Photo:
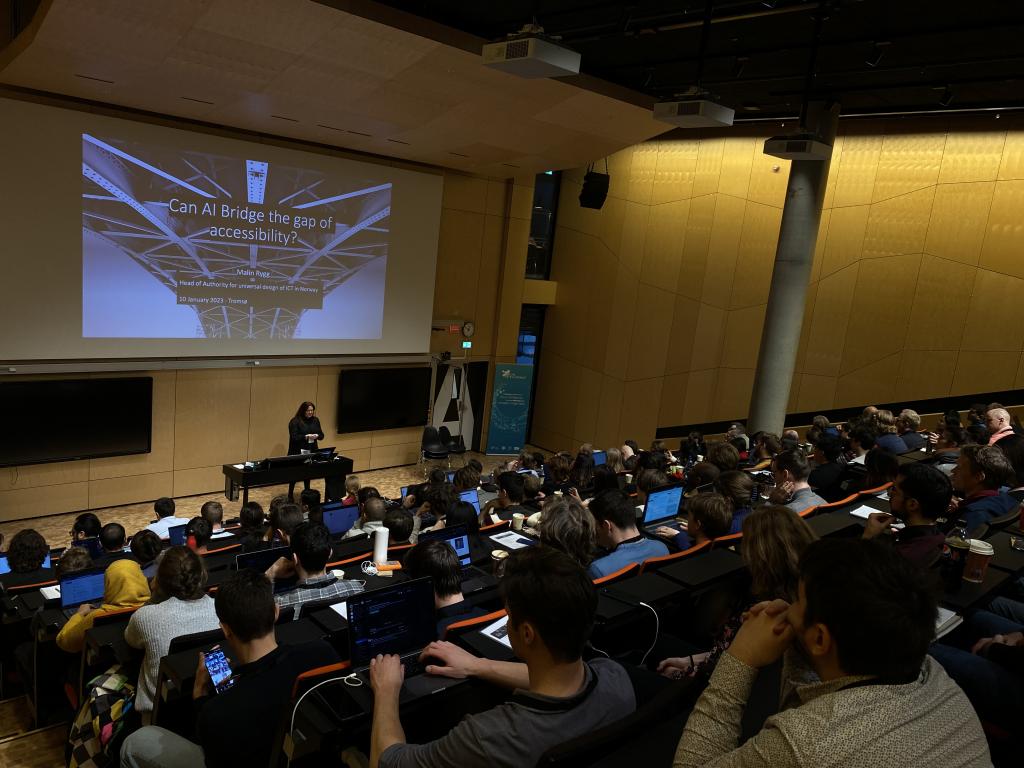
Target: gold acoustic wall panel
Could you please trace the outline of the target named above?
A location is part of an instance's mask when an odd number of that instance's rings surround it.
[[[763,139],[779,128],[774,125],[761,136],[729,134],[650,141],[609,157],[611,182],[608,199],[600,212],[579,208],[582,169],[564,173],[551,277],[558,283],[558,299],[547,315],[532,433],[535,444],[560,450],[588,442],[609,446],[631,437],[645,444],[659,427],[747,416],[788,176],[788,163],[762,154]],[[830,168],[789,411],[821,411],[875,401],[929,398],[1024,387],[1024,120],[1007,116],[949,120],[841,124]]]
[[[287,453],[287,423],[302,400],[314,400],[326,435],[323,445],[334,445],[353,460],[356,471],[412,463],[418,459],[421,429],[404,429],[336,435],[336,406],[340,365],[291,367],[214,369],[144,372],[154,378],[152,452],[143,455],[18,467],[0,468],[0,520],[13,520],[155,499],[161,496],[183,496],[216,491],[223,487],[221,464]],[[514,362],[532,199],[532,178],[502,181],[445,172],[434,308],[435,317],[475,320],[477,328],[469,360]],[[431,352],[450,351],[461,357],[461,335],[432,333]],[[483,440],[489,412],[485,406]]]

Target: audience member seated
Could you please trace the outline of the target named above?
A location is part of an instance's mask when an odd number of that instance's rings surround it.
[[[739,453],[730,443],[720,442],[711,444],[708,448],[708,452],[705,460],[714,465],[722,472],[734,470],[738,467],[740,458]]]
[[[212,529],[209,523],[201,517],[194,517],[186,524],[186,543],[188,547],[200,555],[204,555],[208,553],[212,534]]]
[[[1011,481],[1014,475],[1013,467],[998,446],[965,445],[961,450],[960,455],[951,475],[953,487],[962,498],[957,507],[956,516],[965,521],[968,533],[972,534],[982,525],[993,519],[1003,516],[1020,504],[1015,498],[998,490],[1004,484]]]
[[[372,496],[360,504],[361,514],[357,524],[345,534],[345,538],[350,538],[357,535],[366,534],[372,537],[375,530],[384,526],[384,521],[386,513],[386,506],[383,500],[378,496]]]
[[[756,485],[752,477],[746,472],[737,470],[720,474],[714,485],[717,492],[726,498],[730,505],[732,522],[729,533],[740,533],[744,518],[751,513],[753,504]]]
[[[685,439],[681,440],[679,455],[680,460],[687,464],[693,464],[701,460],[706,453],[706,445],[702,433],[695,431],[691,431]]]
[[[557,549],[567,554],[583,568],[588,568],[594,558],[595,550],[596,525],[592,514],[575,496],[564,496],[550,498],[544,505],[543,516],[537,527],[540,544]]]
[[[865,458],[866,475],[861,486],[855,488],[850,492],[879,488],[894,481],[900,465],[896,455],[887,451],[879,449],[872,449]]]
[[[610,490],[620,490],[619,478],[615,471],[606,464],[595,467],[593,477],[593,496],[596,496],[605,491]]]
[[[848,439],[849,457],[848,464],[859,464],[864,465],[867,453],[875,447],[875,434],[872,430],[865,426],[857,426],[850,430]]]
[[[98,538],[102,529],[102,525],[98,517],[93,512],[87,512],[77,515],[71,531],[72,539],[72,545],[85,539]]]
[[[296,606],[296,619],[299,613],[298,605],[310,601],[337,598],[339,603],[348,596],[364,591],[361,581],[340,579],[335,575],[326,573],[325,568],[332,551],[329,531],[323,523],[305,522],[296,527],[290,539],[291,557],[280,557],[265,573],[272,583],[280,579],[298,578],[295,586],[285,591],[275,593],[274,600],[279,607]]]
[[[157,766],[192,768],[232,768],[266,765],[296,678],[304,671],[339,662],[337,654],[326,641],[320,640],[297,646],[278,646],[274,632],[277,611],[270,581],[263,574],[244,568],[220,585],[215,598],[215,609],[233,658],[238,662],[232,671],[237,681],[232,687],[215,694],[201,653],[192,694],[196,711],[196,743],[163,728],[147,725],[129,736],[122,747],[121,765],[130,768],[150,768]]]
[[[556,491],[566,492],[569,486],[568,479],[571,464],[568,458],[558,453],[548,458],[544,465],[544,481],[542,485],[542,491],[545,496],[551,496]]]
[[[677,532],[674,528],[659,527],[656,532],[658,536],[672,540],[678,550],[685,550],[729,534],[732,527],[732,508],[730,502],[719,493],[702,493],[688,500],[685,508],[687,523],[686,530]]]
[[[133,535],[130,544],[131,554],[138,563],[146,576],[151,578],[155,572],[156,560],[163,548],[163,541],[152,531],[145,529]],[[62,558],[66,557],[67,551]]]
[[[490,501],[481,509],[480,518],[480,524],[483,526],[512,519],[513,514],[518,513],[529,515],[530,511],[522,507],[525,496],[524,477],[516,472],[503,472],[497,478],[498,496]]]
[[[956,464],[962,446],[968,443],[967,432],[959,426],[945,425],[942,430],[936,437],[933,454],[935,466],[949,476]]]
[[[595,521],[597,543],[606,553],[593,561],[590,565],[588,572],[591,577],[596,579],[611,574],[633,563],[641,563],[648,559],[668,555],[668,548],[661,542],[648,538],[640,533],[637,527],[636,508],[626,494],[618,490],[609,490],[592,499],[588,508]]]
[[[323,515],[321,509],[321,495],[319,490],[314,488],[302,490],[300,497],[300,508],[302,509],[305,521],[318,522],[323,522]]]
[[[149,583],[137,563],[132,559],[120,559],[110,564],[106,569],[104,575],[104,595],[102,604],[98,607],[83,603],[62,628],[56,637],[56,645],[68,653],[79,653],[83,650],[86,631],[91,628],[96,617],[126,609],[138,608],[150,599]]]
[[[1004,438],[1014,434],[1014,431],[1010,414],[1007,410],[1001,407],[991,408],[985,413],[985,422],[989,435],[987,442],[988,445],[995,445]]]
[[[407,553],[403,563],[403,571],[410,579],[430,577],[434,588],[437,625],[437,636],[441,638],[449,624],[485,615],[486,611],[465,601],[462,591],[462,568],[458,556],[447,542],[435,540],[418,543]]]
[[[771,465],[776,487],[769,493],[769,501],[774,504],[779,504],[799,513],[809,508],[827,504],[826,500],[814,492],[808,483],[811,467],[805,454],[799,449],[791,449],[778,454]]]
[[[527,474],[523,474],[524,497],[523,506],[527,514],[531,515],[540,511],[541,509],[544,497],[541,490],[542,486],[542,481],[538,476]]]
[[[637,708],[632,684],[625,670],[617,663],[602,657],[586,663],[580,658],[593,624],[598,598],[584,570],[561,553],[542,546],[515,551],[509,556],[500,585],[508,616],[508,636],[515,656],[526,663],[498,662],[476,657],[450,643],[434,642],[423,651],[428,673],[460,678],[473,677],[517,691],[511,700],[495,708],[466,718],[441,738],[423,745],[406,744],[397,706],[404,673],[398,657],[387,656],[373,660],[370,674],[374,697],[370,765],[385,768],[412,766],[436,768],[491,765],[532,766],[550,748],[624,718]]]
[[[953,489],[947,476],[933,466],[917,463],[911,463],[901,466],[889,494],[891,514],[879,512],[870,514],[862,537],[867,539],[879,537],[891,539],[897,552],[911,562],[920,567],[930,567],[941,556],[945,543],[945,536],[936,524],[936,520],[946,517],[952,497]],[[896,520],[906,525],[902,530],[894,532],[891,525]]]
[[[698,462],[692,466],[687,474],[684,482],[686,490],[684,495],[688,498],[691,498],[699,493],[698,489],[702,487],[713,483],[717,480],[721,473],[718,467],[708,462]],[[638,501],[640,495],[638,483]]]
[[[639,470],[635,478],[636,492],[636,502],[637,506],[642,506],[646,504],[648,494],[655,489],[663,487],[669,484],[669,477],[663,470],[651,468]]]
[[[841,441],[838,437],[826,434],[819,439],[815,446],[813,457],[815,463],[808,478],[809,485],[821,497],[830,502],[839,500],[847,495],[841,486],[843,477],[846,471],[846,465],[840,461],[843,453]]]
[[[93,562],[97,568],[105,567],[115,560],[130,556],[130,553],[124,550],[127,538],[125,529],[121,524],[113,522],[104,525],[100,532],[99,541],[104,554]]]
[[[480,526],[478,516],[475,508],[470,502],[458,501],[451,507],[445,520],[445,527],[461,526],[465,526],[470,535],[474,536],[479,533]]]
[[[799,560],[806,547],[817,538],[805,520],[788,508],[779,506],[765,506],[755,511],[746,518],[743,525],[743,544],[740,551],[751,577],[750,593],[741,610],[736,610],[716,632],[710,651],[665,659],[658,666],[658,672],[669,678],[698,677],[705,680],[709,677],[722,653],[726,650],[742,623],[743,613],[759,601],[779,599],[795,601],[797,597],[799,574]]]
[[[155,533],[162,539],[167,539],[169,536],[169,528],[176,526],[185,524],[188,519],[175,517],[175,503],[173,499],[168,497],[163,497],[158,499],[154,503],[154,510],[157,516],[157,520],[149,524],[147,528]]]
[[[927,446],[927,437],[919,432],[921,421],[919,414],[915,411],[911,409],[904,409],[901,412],[897,421],[897,432],[909,451],[922,450]]]
[[[200,509],[200,515],[209,525],[211,529],[211,536],[208,548],[211,552],[240,542],[233,532],[225,530],[223,526],[224,512],[222,504],[216,501],[206,501]],[[313,491],[318,494],[318,491]]]
[[[991,765],[987,745],[978,719],[962,691],[927,654],[936,619],[936,601],[922,573],[887,547],[870,541],[839,538],[813,542],[801,556],[799,594],[793,605],[781,600],[755,605],[722,657],[689,718],[673,763],[680,768],[714,765],[772,766]],[[767,720],[760,732],[738,746],[744,709],[758,671],[784,657],[781,711]]]
[[[254,501],[249,501],[241,507],[239,516],[240,528],[236,534],[241,543],[241,548],[244,553],[261,548],[265,545],[267,534],[264,511],[261,505]]]
[[[985,610],[973,612],[966,620],[967,647],[963,648],[945,644],[954,635],[950,635],[929,647],[929,653],[963,690],[981,718],[1010,733],[1018,733],[1024,712],[1024,626]]]
[[[220,626],[214,607],[214,601],[205,592],[207,573],[202,559],[186,547],[176,546],[168,549],[161,559],[152,583],[152,596],[149,602],[141,607],[132,615],[124,634],[125,640],[130,646],[144,650],[145,654],[140,673],[135,706],[144,716],[153,710],[160,660],[167,654],[172,640],[179,636],[215,630]]]
[[[1008,494],[1019,502],[1024,502],[1024,436],[1015,434],[1002,438],[997,445],[1009,462],[1013,471],[1013,477],[1005,482],[1009,487]]]
[[[269,534],[271,543],[276,542],[283,544],[289,544],[291,533],[304,521],[302,511],[299,505],[290,502],[286,502],[275,507],[272,504],[270,515],[270,525]]]
[[[773,433],[761,432],[757,436],[750,453],[748,461],[750,471],[769,469],[773,457],[783,449],[780,438]]]
[[[579,453],[572,464],[567,481],[569,485],[577,490],[578,495],[582,498],[587,498],[593,494],[593,477],[595,465],[592,453]]]
[[[420,531],[437,530],[444,527],[446,517],[451,508],[461,499],[452,484],[445,482],[430,484],[426,487],[424,499],[414,514],[414,529],[410,539],[414,544],[418,539]]]
[[[398,508],[385,511],[384,526],[389,530],[389,546],[408,544],[414,529],[414,517],[407,510]],[[470,504],[473,521],[476,522],[476,511]]]
[[[473,469],[467,466],[463,466],[454,473],[453,480],[453,486],[458,493],[478,488],[480,481],[480,475]]]
[[[90,554],[84,547],[69,547],[62,553],[59,561],[55,569],[55,577],[59,579],[76,572],[92,569],[94,564]],[[140,534],[136,534],[133,538],[133,545]],[[152,535],[152,532],[145,532],[148,533]],[[157,541],[160,541],[157,536]]]
[[[826,416],[820,414],[813,417],[812,424],[817,429],[821,436],[829,436],[839,438],[839,430],[835,426],[831,424],[829,420]]]
[[[345,487],[346,495],[342,500],[343,506],[350,506],[359,504],[358,493],[361,487],[361,479],[356,475],[347,475],[345,481]]]
[[[611,447],[605,450],[606,457],[604,466],[608,467],[613,473],[618,474],[626,471],[622,459],[622,454],[619,448]]]
[[[880,449],[895,454],[902,454],[907,452],[908,448],[904,441],[896,434],[897,428],[895,418],[890,410],[879,410],[873,415],[877,433],[876,446]]]
[[[33,529],[24,529],[13,535],[6,553],[10,573],[0,575],[0,585],[6,590],[16,587],[52,582],[56,577],[53,569],[42,567],[50,550],[43,536]]]

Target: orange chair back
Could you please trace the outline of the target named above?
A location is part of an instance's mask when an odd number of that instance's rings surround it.
[[[510,521],[500,521],[500,522],[485,526],[481,526],[480,531],[481,533],[485,532],[489,532],[496,531],[500,529],[506,529],[510,527]]]
[[[711,549],[722,549],[727,548],[741,541],[743,536],[742,532],[730,534],[714,539],[711,543]]]
[[[353,563],[357,563],[372,558],[372,551],[364,553],[344,559],[327,563],[326,568],[328,569]]]
[[[319,678],[328,678],[337,673],[341,672],[350,668],[350,661],[345,661],[315,668],[302,673],[294,681],[291,693],[291,698],[293,701],[297,698],[299,689],[303,683]]]
[[[638,574],[641,567],[641,563],[632,563],[615,572],[606,575],[593,580],[595,586],[613,583]]]
[[[442,640],[449,640],[455,634],[460,634],[488,624],[497,620],[505,616],[507,611],[501,609],[480,617],[472,618],[452,623],[446,627],[443,635]]]
[[[875,488],[870,489],[866,489],[859,492],[858,496],[876,495],[874,494],[880,493],[889,489],[893,484],[891,481]]]
[[[688,558],[699,553],[710,550],[712,542],[707,541],[682,551],[668,555],[655,558],[651,558],[641,563],[639,574],[656,571],[665,566]]]

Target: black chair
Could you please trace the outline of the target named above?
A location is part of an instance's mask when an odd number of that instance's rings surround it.
[[[450,461],[448,448],[446,444],[441,441],[438,429],[432,426],[424,427],[421,443],[421,462],[434,461],[446,461],[450,469]],[[427,470],[426,465],[424,468],[424,476],[426,476]]]
[[[439,439],[446,447],[450,455],[464,456],[466,450],[464,440],[462,435],[452,436],[448,428],[444,426],[439,428]]]
[[[1011,511],[1000,517],[991,520],[978,526],[971,534],[972,538],[977,538],[984,539],[1008,527],[1021,519],[1021,506],[1016,506]]]

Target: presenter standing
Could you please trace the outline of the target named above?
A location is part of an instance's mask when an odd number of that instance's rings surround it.
[[[318,440],[324,439],[324,434],[319,419],[315,416],[315,404],[305,400],[299,406],[294,417],[290,421],[288,426],[289,434],[289,442],[288,455],[294,455],[318,449]],[[289,486],[288,496],[290,500],[294,500],[294,490],[296,483],[292,482]],[[306,490],[310,489],[310,482],[307,478],[303,483]]]

